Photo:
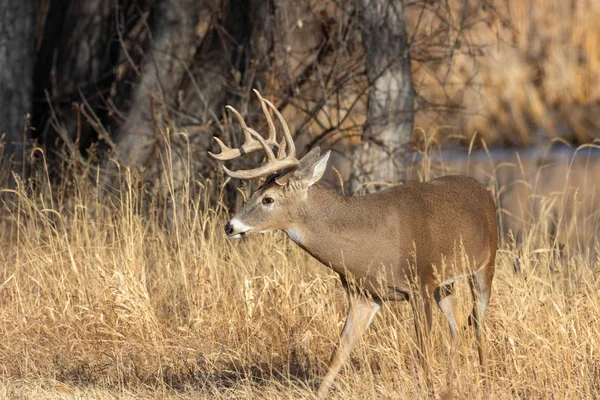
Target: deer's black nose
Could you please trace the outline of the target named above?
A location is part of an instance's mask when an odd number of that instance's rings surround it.
[[[230,222],[227,222],[224,228],[225,232],[227,235],[231,235],[233,232],[233,227]]]

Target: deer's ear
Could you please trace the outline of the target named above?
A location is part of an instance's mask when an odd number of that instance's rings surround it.
[[[324,155],[318,158],[312,165],[309,169],[308,174],[304,178],[307,183],[307,187],[310,187],[321,179],[326,169],[328,160],[330,155],[330,151],[327,151]]]
[[[299,163],[299,167],[293,172],[284,173],[275,181],[282,186],[288,184],[297,189],[307,188],[311,186],[321,179],[326,169],[327,164],[330,154],[330,150],[322,156],[320,154],[320,148],[314,148],[301,159]]]
[[[312,167],[312,166],[320,157],[320,146],[319,148],[318,146],[313,148],[306,154],[300,159],[298,169],[299,171],[303,171],[305,172]]]

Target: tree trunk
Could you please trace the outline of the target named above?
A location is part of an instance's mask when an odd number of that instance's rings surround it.
[[[210,6],[206,0],[198,3],[191,0],[161,0],[155,9],[151,24],[151,48],[145,56],[141,70],[140,82],[134,92],[131,107],[125,122],[121,127],[117,135],[117,144],[121,159],[128,166],[144,166],[151,155],[160,133],[156,129],[155,124],[157,113],[162,111],[166,121],[170,120],[168,106],[172,99],[197,50],[199,38],[196,28],[201,11],[206,11]]]
[[[26,115],[30,112],[32,104],[34,52],[34,13],[33,0],[5,0],[0,2],[0,135],[5,135],[4,156],[12,158],[12,166],[15,170],[19,170],[23,159],[23,141],[26,136],[25,127]],[[2,157],[3,167],[7,167],[7,159]]]
[[[79,123],[76,112],[72,109],[72,103],[81,103],[85,101],[98,111],[106,107],[98,94],[108,97],[107,83],[102,80],[111,81],[114,61],[111,57],[111,42],[115,39],[109,34],[114,32],[115,18],[114,13],[117,12],[112,1],[100,0],[87,0],[85,1],[71,1],[66,21],[71,31],[62,37],[60,45],[57,50],[56,61],[56,85],[54,93],[55,98],[63,105],[59,119],[64,125],[66,133],[73,142],[80,144],[82,148],[90,144],[91,125]]]
[[[413,125],[413,97],[412,80],[403,13],[403,2],[398,0],[359,0],[362,36],[365,58],[366,73],[370,86],[367,104],[367,118],[361,142],[356,148],[353,155],[353,171],[350,184],[353,191],[365,189],[370,192],[383,183],[395,183],[403,177],[403,169],[406,165]]]

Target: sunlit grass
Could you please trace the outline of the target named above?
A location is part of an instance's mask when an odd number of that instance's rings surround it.
[[[34,186],[20,184],[13,193],[6,193],[2,250],[0,254],[0,377],[0,397],[49,398],[79,397],[84,398],[310,398],[326,367],[345,315],[346,298],[337,277],[278,232],[239,241],[226,240],[221,228],[229,214],[218,199],[208,198],[222,187],[220,183],[191,179],[177,190],[165,180],[168,203],[158,201],[128,172],[111,192],[97,188],[93,179],[75,179],[61,190],[52,186],[42,173]],[[525,233],[535,229],[535,235],[524,235],[518,246],[506,238],[497,256],[497,271],[487,321],[490,383],[492,398],[598,398],[600,394],[600,295],[598,291],[599,244],[579,252],[576,247],[557,257],[548,244],[553,240],[536,225],[547,216],[542,212],[535,222],[524,226]],[[420,383],[412,314],[408,304],[386,304],[335,382],[330,398],[424,398],[429,396]],[[453,388],[457,398],[476,398],[482,391],[472,329],[465,322],[470,306],[467,284],[458,284],[461,322],[464,326]],[[433,330],[431,370],[437,393],[444,389],[449,333],[441,313],[436,311]],[[497,194],[501,192],[492,179],[489,186]]]

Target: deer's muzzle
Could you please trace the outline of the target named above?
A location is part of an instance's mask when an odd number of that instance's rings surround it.
[[[237,218],[234,218],[227,222],[224,228],[225,232],[229,238],[239,238],[243,237],[253,229],[255,229],[251,226],[247,225],[241,221]]]

